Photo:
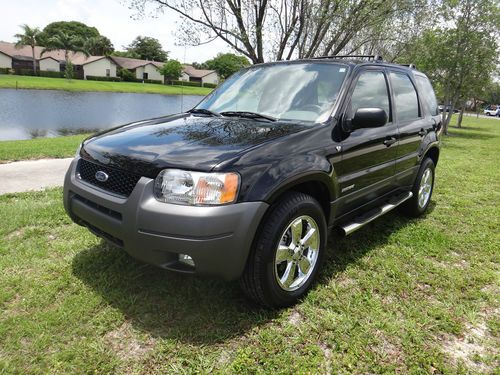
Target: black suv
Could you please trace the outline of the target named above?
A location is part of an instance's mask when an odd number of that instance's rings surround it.
[[[188,112],[134,123],[97,134],[84,141],[66,175],[64,190],[65,209],[74,221],[89,228],[95,234],[121,247],[135,258],[174,271],[221,277],[227,280],[239,279],[243,290],[251,299],[270,307],[286,306],[293,303],[310,288],[324,258],[328,232],[333,227],[339,228],[347,235],[396,207],[413,216],[421,215],[428,207],[433,189],[435,167],[439,157],[439,137],[441,121],[434,92],[428,78],[413,67],[386,63],[372,55],[365,60],[335,57],[261,64],[238,71]]]

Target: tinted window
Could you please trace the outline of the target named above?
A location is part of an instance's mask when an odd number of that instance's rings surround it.
[[[406,121],[415,119],[419,117],[419,111],[417,94],[413,85],[410,79],[406,74],[390,73],[392,86],[394,94],[396,116],[398,121]]]
[[[427,109],[431,115],[438,115],[438,105],[435,93],[430,82],[428,78],[416,75],[416,80],[419,91],[421,95],[422,102]]]
[[[351,111],[350,116],[352,117],[358,108],[368,107],[375,108],[381,108],[385,110],[389,119],[389,123],[391,120],[391,115],[388,91],[384,73],[377,71],[368,71],[361,74],[357,82],[351,98]]]

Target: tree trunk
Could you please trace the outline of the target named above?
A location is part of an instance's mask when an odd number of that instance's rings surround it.
[[[461,128],[462,120],[463,118],[464,108],[463,105],[460,111],[457,123],[457,127],[460,128]]]
[[[31,46],[32,48],[32,55],[33,65],[34,75],[36,75],[37,71],[36,67],[35,50],[35,46]]]

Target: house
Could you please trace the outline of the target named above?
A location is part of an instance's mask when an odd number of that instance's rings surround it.
[[[11,56],[8,55],[1,51],[0,52],[0,68],[12,68],[12,60]]]
[[[190,65],[183,65],[183,71],[180,80],[185,81],[195,82],[199,82],[202,84],[208,83],[211,84],[219,84],[219,79],[218,74],[213,70],[197,69]]]
[[[103,56],[88,56],[79,52],[69,52],[69,59],[73,65],[75,78],[84,79],[88,76],[116,77],[116,65],[109,57]],[[24,69],[33,70],[32,51],[31,46],[23,46],[17,49],[14,43],[0,42],[0,67],[4,67],[13,69],[17,71]],[[64,71],[66,62],[65,59],[65,50],[60,50],[48,51],[42,55],[43,47],[35,46],[35,57],[37,64],[37,68],[42,71]]]
[[[147,79],[150,80],[155,80],[164,82],[164,78],[162,74],[157,70],[162,67],[164,63],[160,62],[137,59],[123,57],[113,56],[109,56],[117,66],[121,68],[126,69],[134,73],[136,79],[143,80]]]

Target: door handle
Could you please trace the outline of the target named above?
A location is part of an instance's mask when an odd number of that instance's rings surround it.
[[[387,146],[388,147],[395,143],[398,140],[394,137],[390,137],[386,138],[383,142],[383,144]]]
[[[427,131],[422,128],[418,133],[418,135],[422,137],[426,135],[427,133]]]

